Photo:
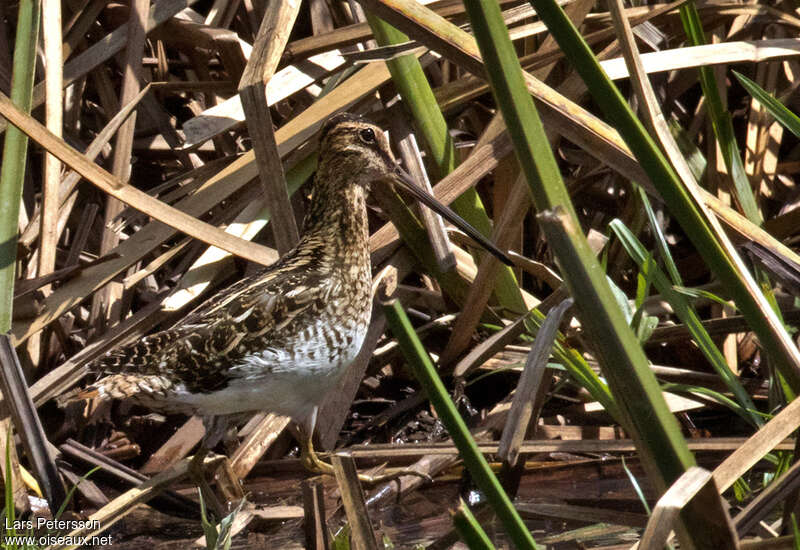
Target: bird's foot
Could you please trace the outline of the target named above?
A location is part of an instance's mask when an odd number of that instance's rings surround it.
[[[206,468],[210,465],[216,467],[220,462],[227,461],[227,457],[210,453],[205,447],[201,447],[191,459],[188,468],[188,475],[194,481],[201,493],[202,500],[206,506],[210,508],[219,521],[226,516],[226,508],[213,490],[208,482],[206,475]]]
[[[215,471],[215,479],[218,489],[229,504],[245,500],[245,496],[241,480],[234,470],[232,462],[225,456],[220,464]]]
[[[432,482],[433,478],[429,475],[410,468],[405,468],[382,474],[377,474],[373,475],[363,474],[358,475],[359,480],[363,483],[370,484],[378,484],[397,480],[402,477],[407,476],[414,476]]]
[[[312,445],[310,443],[302,447],[301,454],[301,464],[309,471],[320,474],[333,476],[335,475],[333,466],[319,458]],[[358,474],[358,478],[360,482],[371,485],[392,481],[404,476],[413,476],[420,477],[428,481],[433,481],[431,477],[428,475],[409,468],[393,471],[388,473],[371,475],[367,474]]]

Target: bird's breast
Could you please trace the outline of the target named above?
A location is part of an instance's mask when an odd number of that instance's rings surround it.
[[[253,348],[237,360],[232,372],[235,377],[256,378],[283,373],[300,377],[309,376],[319,377],[323,380],[331,377],[336,378],[353,360],[361,349],[369,325],[371,308],[368,300],[348,300],[337,304],[332,303],[312,314],[301,316],[284,331],[280,338],[273,337],[262,346]]]

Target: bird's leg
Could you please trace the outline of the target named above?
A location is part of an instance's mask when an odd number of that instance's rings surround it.
[[[227,428],[227,422],[225,418],[221,416],[203,417],[203,422],[205,429],[205,434],[195,454],[192,458],[189,465],[188,470],[190,476],[198,486],[203,496],[203,500],[210,505],[218,519],[225,517],[225,508],[216,495],[210,486],[207,479],[204,462],[206,457],[210,454],[210,450],[219,442],[224,435]]]
[[[308,470],[312,472],[334,476],[334,471],[332,465],[320,459],[315,450],[313,444],[312,435],[306,433],[305,429],[300,429],[301,464]]]
[[[313,412],[302,425],[298,425],[299,439],[301,450],[300,460],[302,465],[309,471],[321,474],[334,476],[334,471],[332,465],[324,461],[319,457],[314,448],[313,441],[314,426],[316,421],[317,409],[315,408]],[[371,484],[375,484],[395,480],[403,476],[411,475],[424,478],[429,481],[433,480],[429,475],[410,469],[403,469],[388,474],[374,475],[359,474],[358,478],[362,483]]]
[[[333,466],[321,460],[314,449],[313,441],[313,437],[318,411],[318,407],[314,407],[310,414],[306,417],[302,423],[297,423],[298,440],[301,450],[300,460],[302,465],[309,471],[334,476]]]
[[[190,462],[188,468],[188,473],[190,477],[198,487],[203,497],[203,501],[212,509],[215,516],[220,520],[225,516],[225,508],[216,495],[207,480],[204,462],[209,453],[207,446],[203,440]]]

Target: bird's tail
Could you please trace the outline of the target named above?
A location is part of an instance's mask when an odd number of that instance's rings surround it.
[[[77,388],[70,391],[55,398],[56,403],[58,407],[63,408],[73,403],[101,398],[102,398],[102,395],[98,388],[91,386],[84,388]]]
[[[173,383],[164,377],[155,375],[114,374],[105,377],[84,388],[72,390],[56,398],[57,404],[62,408],[72,403],[83,401],[91,401],[98,404],[109,401],[125,401],[143,405],[159,411],[172,412],[183,412],[187,411],[193,414],[193,409],[188,409],[179,403],[172,403],[164,397],[173,390]]]

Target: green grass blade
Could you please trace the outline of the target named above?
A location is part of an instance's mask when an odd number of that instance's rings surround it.
[[[386,62],[399,93],[411,113],[417,128],[423,137],[435,171],[436,179],[441,179],[456,168],[456,149],[445,119],[439,107],[429,82],[417,57],[413,55],[405,55]],[[491,235],[492,225],[480,197],[474,188],[470,188],[452,202],[452,208],[470,224],[487,237]],[[504,265],[499,267],[494,287],[500,305],[512,311],[524,312],[527,308],[512,269]],[[380,46],[406,43],[409,39],[406,35],[378,17],[368,13],[367,18],[375,38]]]
[[[645,511],[648,516],[651,514],[651,510],[640,484],[633,473],[628,467],[623,456],[621,459],[623,469],[631,484],[639,500],[642,504]]]
[[[577,350],[568,346],[563,335],[558,332],[552,353],[553,357],[561,364],[564,369],[577,384],[588,391],[592,398],[599,402],[608,413],[621,425],[625,425],[626,421],[610,391],[607,384],[596,374],[583,357]],[[545,315],[536,309],[530,313],[526,327],[528,334],[535,337],[545,320]]]
[[[735,76],[750,95],[754,98],[779,122],[796,136],[800,138],[800,118],[770,93],[765,90],[755,82],[740,73],[736,71],[732,71]]]
[[[715,76],[712,68],[707,66],[699,67],[699,74],[701,86],[714,132],[723,155],[723,159],[733,181],[735,196],[747,218],[760,225],[763,219],[758,209],[755,197],[744,169],[734,131],[730,113],[724,107]],[[680,7],[680,16],[691,45],[698,46],[706,43],[701,21],[693,0],[689,0]]]
[[[742,312],[776,367],[787,382],[791,390],[800,391],[800,356],[774,312],[765,311],[767,304],[750,283],[748,274],[740,272],[718,240],[681,181],[616,87],[608,78],[590,49],[559,6],[552,0],[530,0],[533,6],[559,44],[568,59],[584,80],[594,99],[615,126],[668,206],[670,212],[680,224],[712,271],[724,285]]]
[[[675,392],[694,393],[703,395],[730,409],[745,420],[750,421],[750,417],[755,416],[762,418],[762,426],[765,419],[768,420],[767,415],[764,415],[757,410],[752,408],[747,408],[717,391],[701,386],[672,383],[666,383],[661,387],[666,391]]]
[[[581,319],[594,346],[612,391],[626,419],[624,425],[630,428],[648,468],[656,477],[659,486],[666,487],[694,462],[674,418],[668,409],[642,349],[619,308],[602,270],[584,237],[532,100],[527,90],[516,54],[496,2],[468,0],[465,4],[498,105],[501,109],[519,161],[529,183],[536,208],[541,212],[540,221],[561,267],[561,271],[581,313]]]
[[[724,161],[733,181],[734,194],[746,217],[758,226],[763,223],[749,179],[745,172],[735,135],[730,112],[724,107],[715,76],[711,67],[706,66],[698,68],[701,86],[716,137],[721,149]],[[706,43],[699,14],[693,0],[689,0],[680,7],[680,16],[690,41],[694,45],[702,45]],[[756,266],[755,278],[766,300],[772,308],[776,317],[783,321],[767,273]],[[797,393],[798,389],[783,369],[779,369],[778,378],[784,394],[790,401]]]
[[[687,287],[676,285],[672,288],[677,292],[687,297],[694,299],[705,299],[716,303],[722,306],[731,306],[725,299],[714,293],[701,289]]]
[[[198,489],[199,502],[201,517],[201,524],[204,534],[207,549],[213,550],[217,547],[218,533],[216,525],[209,520],[206,507],[204,500],[202,491]]]
[[[695,463],[675,419],[670,412],[641,347],[618,307],[600,266],[587,242],[570,201],[551,150],[547,145],[542,125],[526,86],[515,50],[511,42],[496,1],[465,0],[465,5],[494,96],[502,112],[520,164],[531,188],[534,203],[539,211],[538,220],[557,259],[566,283],[581,313],[580,318],[615,397],[623,410],[645,467],[658,489],[663,491]],[[682,526],[677,530],[687,547],[699,542],[700,533],[708,530],[707,519],[695,503],[690,503],[681,513]],[[556,28],[544,17],[543,10],[556,9],[569,29],[573,26],[555,3],[540,1],[534,6],[557,39]],[[651,160],[664,160],[654,146],[656,156]]]
[[[534,549],[538,548],[533,538],[509,499],[471,435],[467,426],[457,410],[428,355],[400,304],[396,299],[384,304],[384,314],[404,356],[448,431],[475,483],[485,495],[487,501],[503,524],[509,537],[518,550]]]
[[[28,139],[18,128],[10,126],[6,132],[0,171],[0,333],[9,332],[11,325],[17,246],[19,211],[27,157]],[[38,39],[39,21],[41,9],[40,0],[20,0],[19,6],[13,64],[13,70],[10,99],[18,108],[27,113],[31,111],[36,46]]]
[[[454,526],[460,536],[470,550],[496,550],[488,536],[482,528],[480,524],[464,501],[460,499],[459,507],[452,513]]]
[[[704,327],[699,316],[684,295],[675,290],[666,274],[656,265],[651,263],[649,268],[653,283],[664,298],[669,302],[678,318],[684,323],[703,354],[736,398],[741,408],[735,412],[748,411],[744,418],[752,425],[757,428],[763,425],[763,419],[756,412],[756,408],[750,396],[737,377],[730,369],[724,357]],[[620,220],[615,219],[609,225],[630,257],[638,264],[641,270],[651,256],[638,239],[627,228]]]
[[[654,211],[645,191],[640,187],[637,186],[637,192],[643,205],[652,230],[655,237],[657,248],[673,284],[682,285],[682,279],[670,251],[664,234],[659,224]]]

